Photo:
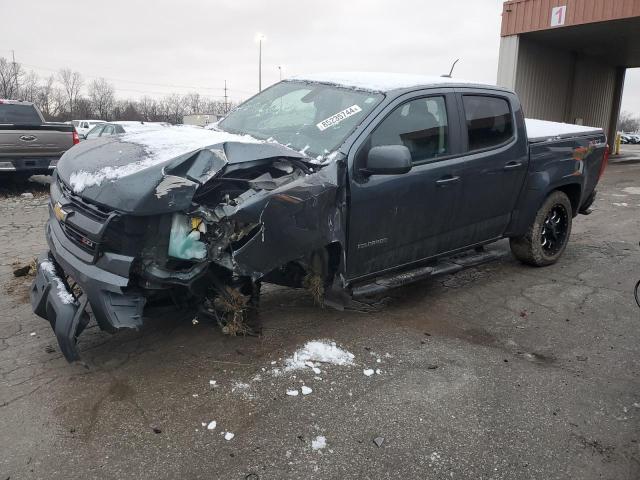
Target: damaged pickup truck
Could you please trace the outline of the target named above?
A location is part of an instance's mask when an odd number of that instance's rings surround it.
[[[606,139],[601,129],[524,119],[518,97],[508,90],[444,78],[381,74],[328,74],[284,80],[246,101],[211,130],[188,127],[172,127],[86,141],[68,151],[59,162],[51,188],[50,217],[45,229],[49,250],[40,257],[30,296],[34,312],[50,322],[63,353],[70,362],[79,359],[77,339],[92,317],[107,332],[142,326],[146,306],[166,302],[215,318],[228,334],[249,333],[257,328],[252,319],[258,307],[261,282],[309,289],[318,301],[338,308],[405,283],[437,274],[451,273],[494,257],[481,246],[508,237],[515,256],[525,263],[541,267],[556,262],[566,247],[575,215],[588,212],[606,162]]]

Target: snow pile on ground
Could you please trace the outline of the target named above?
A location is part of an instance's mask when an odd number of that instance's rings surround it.
[[[259,143],[261,141],[247,135],[238,135],[220,131],[208,130],[183,126],[175,126],[123,134],[118,141],[140,145],[146,153],[141,160],[121,166],[108,166],[93,172],[82,170],[72,173],[70,177],[70,185],[75,193],[79,193],[88,187],[100,185],[106,181],[113,181],[139,172],[150,167],[205,147],[231,141],[245,143]]]
[[[324,83],[333,85],[377,92],[382,92],[425,85],[440,84],[464,84],[475,83],[455,78],[449,78],[437,76],[380,72],[328,72],[324,73],[309,74],[296,76],[290,80]]]
[[[67,304],[72,304],[74,301],[74,297],[68,291],[63,281],[57,276],[54,265],[50,261],[46,260],[40,263],[40,268],[44,271],[50,274],[55,282],[57,287],[57,294],[62,303]]]
[[[344,365],[353,365],[354,354],[338,347],[335,343],[324,340],[315,340],[308,342],[301,348],[295,352],[292,357],[285,360],[285,371],[290,371],[308,368],[310,363],[316,362],[343,366]]]
[[[312,440],[312,444],[311,445],[313,450],[320,450],[326,447],[326,437],[324,436],[317,436],[316,438]]]

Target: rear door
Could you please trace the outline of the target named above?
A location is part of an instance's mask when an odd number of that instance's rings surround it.
[[[462,180],[461,187],[463,209],[460,209],[454,221],[456,235],[451,239],[450,246],[455,249],[501,237],[510,221],[519,194],[523,184],[528,165],[528,144],[521,109],[516,96],[506,92],[468,89],[462,89],[457,95],[460,116],[462,123],[464,153],[459,174]]]
[[[350,152],[350,199],[348,237],[347,272],[350,280],[411,263],[434,255],[447,246],[446,236],[451,231],[461,197],[460,178],[457,174],[457,156],[460,152],[460,127],[455,93],[449,88],[412,93],[398,98],[387,107],[359,139]],[[412,154],[412,171],[401,175],[378,175],[366,176],[360,173],[370,149],[382,145],[406,145]]]

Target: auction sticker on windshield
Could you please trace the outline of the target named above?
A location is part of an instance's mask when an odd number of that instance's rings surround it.
[[[363,110],[359,106],[355,104],[335,114],[320,122],[316,125],[319,130],[322,131],[343,121],[347,118]]]

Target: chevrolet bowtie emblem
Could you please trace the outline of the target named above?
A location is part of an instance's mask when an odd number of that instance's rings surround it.
[[[56,202],[53,208],[54,213],[56,217],[60,222],[64,222],[67,218],[68,212],[63,209],[61,204],[58,202]]]

